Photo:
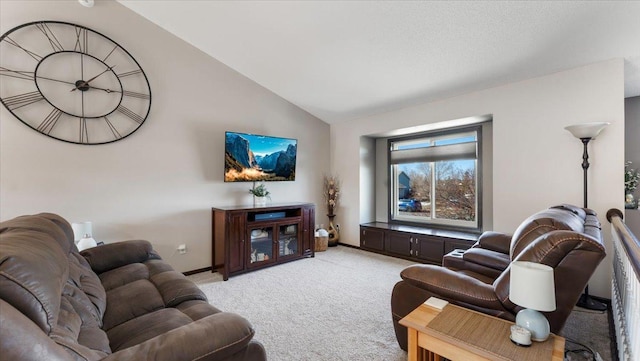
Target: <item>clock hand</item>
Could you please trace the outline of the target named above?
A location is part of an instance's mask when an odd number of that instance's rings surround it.
[[[108,93],[121,93],[121,91],[117,90],[115,90],[104,88],[97,87],[89,85],[85,85],[92,89],[95,89],[104,91]]]
[[[58,82],[68,84],[75,85],[75,83],[73,82],[65,81],[51,78],[40,76],[36,76],[36,78],[41,79],[43,79]]]
[[[103,74],[113,69],[116,65],[112,65],[114,66],[109,67],[105,70],[88,80],[86,81],[84,81],[74,87],[71,91],[74,91],[84,86],[88,86],[90,82],[94,80]]]
[[[33,79],[34,77],[38,79],[43,79],[62,83],[74,85],[76,84],[73,82],[56,79],[38,75],[34,75],[33,72],[14,70],[8,69],[4,67],[0,67],[0,75],[8,76],[17,78],[22,79]]]

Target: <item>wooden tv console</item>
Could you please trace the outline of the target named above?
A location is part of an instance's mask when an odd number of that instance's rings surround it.
[[[315,206],[310,203],[284,203],[257,207],[244,206],[212,207],[212,273],[217,271],[222,274],[225,281],[231,276],[298,259],[314,256],[314,236]]]

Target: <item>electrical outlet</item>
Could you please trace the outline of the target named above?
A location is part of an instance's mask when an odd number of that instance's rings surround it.
[[[187,248],[186,244],[182,244],[178,246],[177,249],[179,252],[179,254],[186,254],[187,252]]]

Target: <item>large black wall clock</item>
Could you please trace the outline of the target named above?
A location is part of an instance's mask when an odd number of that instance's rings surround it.
[[[134,133],[147,119],[151,105],[151,90],[145,73],[131,54],[111,39],[87,27],[59,21],[37,21],[18,26],[3,34],[0,40],[0,101],[12,114],[29,127],[45,135],[62,141],[79,144],[102,144],[118,141]]]

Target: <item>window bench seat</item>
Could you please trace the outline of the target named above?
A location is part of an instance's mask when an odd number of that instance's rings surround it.
[[[360,224],[360,248],[366,250],[378,253],[423,263],[429,263],[441,265],[443,256],[456,249],[468,249],[478,240],[479,234],[469,232],[453,231],[413,226],[397,225],[381,222],[372,222]]]

